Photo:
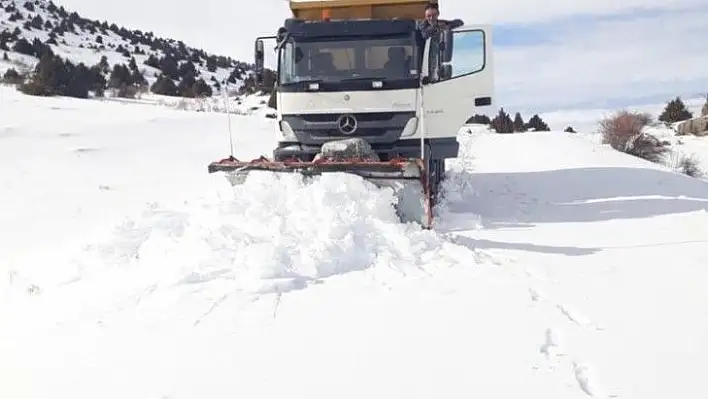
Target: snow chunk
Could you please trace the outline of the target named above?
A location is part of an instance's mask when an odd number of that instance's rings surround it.
[[[331,141],[324,144],[321,149],[321,153],[314,159],[318,159],[322,157],[328,157],[337,160],[356,157],[361,157],[368,160],[376,161],[380,160],[369,143],[365,140],[358,138],[350,138],[341,140]]]

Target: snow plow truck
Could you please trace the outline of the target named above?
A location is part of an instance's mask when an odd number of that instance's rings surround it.
[[[433,226],[433,211],[445,171],[445,159],[458,157],[457,133],[477,107],[492,105],[493,84],[492,31],[487,25],[465,25],[450,29],[439,29],[431,35],[423,35],[418,24],[424,17],[427,0],[360,0],[294,1],[289,3],[292,14],[274,36],[258,37],[255,41],[255,77],[259,85],[264,81],[264,40],[274,40],[277,59],[274,88],[277,127],[275,147],[271,159],[264,157],[248,161],[238,160],[232,156],[209,164],[208,173],[226,172],[232,185],[242,183],[248,173],[255,171],[298,173],[308,177],[335,172],[355,174],[380,187],[393,187],[399,200],[396,210],[402,221],[416,221],[426,228]]]

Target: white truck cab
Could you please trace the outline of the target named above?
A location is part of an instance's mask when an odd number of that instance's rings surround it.
[[[350,138],[359,138],[367,141],[382,161],[399,157],[424,159],[435,190],[444,173],[444,159],[457,157],[459,147],[456,138],[458,131],[477,107],[492,105],[494,83],[493,76],[492,30],[487,25],[468,25],[449,30],[440,30],[432,37],[424,38],[418,28],[418,20],[423,17],[425,0],[333,0],[327,1],[290,1],[294,17],[286,20],[276,36],[258,38],[255,43],[256,79],[262,82],[264,67],[264,40],[276,40],[277,64],[275,91],[278,129],[273,157],[274,162],[295,159],[306,162],[312,161],[326,142]]]

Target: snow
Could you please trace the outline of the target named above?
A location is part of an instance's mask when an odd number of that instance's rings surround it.
[[[228,118],[221,112],[192,112],[139,101],[125,102],[30,97],[0,86],[0,243],[0,398],[270,398],[274,397],[527,398],[704,398],[708,393],[701,379],[708,350],[708,295],[705,290],[708,234],[708,183],[599,145],[585,135],[556,132],[498,135],[481,129],[461,130],[461,156],[449,164],[445,192],[433,232],[399,222],[392,207],[393,195],[351,175],[329,175],[306,184],[290,175],[271,179],[265,171],[232,188],[223,175],[208,175],[206,164],[229,155]],[[236,158],[247,159],[270,154],[275,123],[260,106],[263,97],[244,98],[240,113],[229,116]]]
[[[682,136],[676,134],[677,124],[667,126],[657,119],[667,104],[646,104],[630,106],[622,108],[632,112],[646,113],[653,118],[653,123],[643,129],[644,133],[669,143],[669,151],[664,157],[664,165],[671,169],[681,170],[683,161],[689,160],[694,162],[703,173],[699,178],[708,179],[708,139],[690,135]],[[570,125],[577,131],[577,135],[586,139],[599,146],[602,142],[602,138],[598,131],[599,127],[598,123],[601,119],[610,117],[616,113],[618,109],[570,109],[540,114],[550,127],[561,131]],[[689,111],[696,117],[701,115],[701,110],[706,101],[705,97],[682,99]]]

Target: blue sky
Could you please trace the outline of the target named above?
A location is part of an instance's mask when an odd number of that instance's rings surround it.
[[[502,106],[513,111],[538,112],[570,108],[611,108],[637,104],[662,102],[677,95],[697,97],[708,91],[708,0],[545,0],[541,4],[524,0],[440,0],[442,18],[461,18],[468,24],[492,24],[494,30],[496,102],[494,108]],[[257,35],[271,35],[289,14],[288,2],[284,0],[261,0],[253,3],[228,0],[203,0],[198,3],[203,15],[196,18],[192,1],[179,6],[172,0],[122,0],[120,8],[113,9],[105,0],[56,0],[60,4],[89,18],[113,21],[128,28],[150,30],[159,35],[179,39],[208,51],[251,61],[253,41]],[[172,18],[155,18],[155,15],[164,15],[168,8]]]

